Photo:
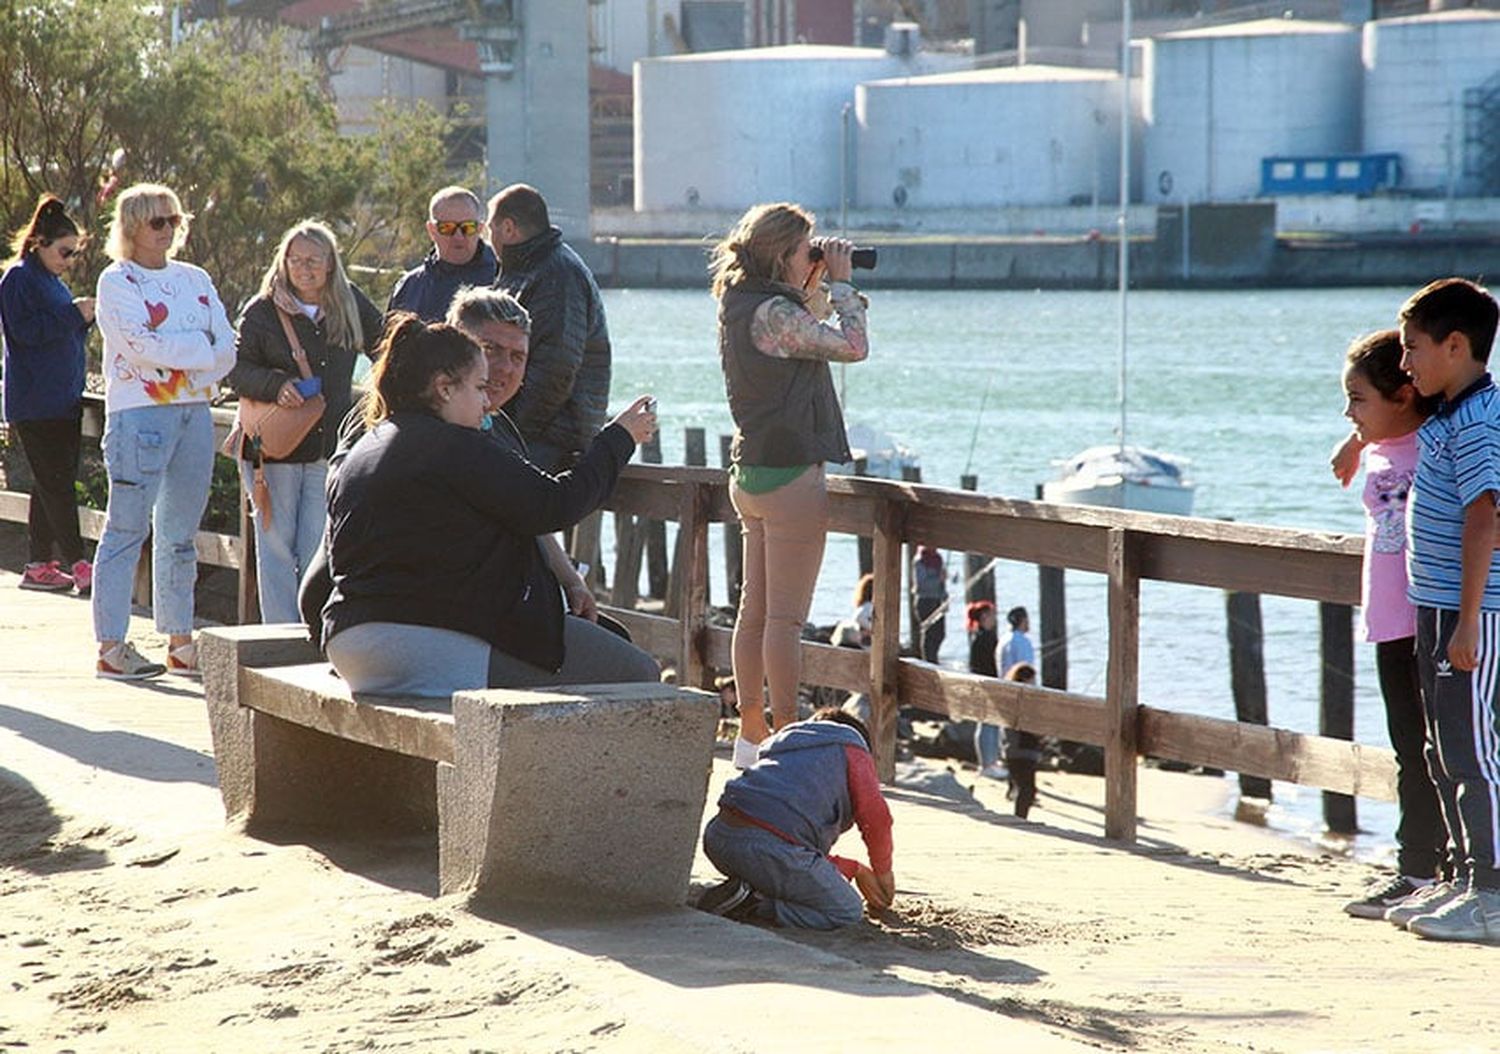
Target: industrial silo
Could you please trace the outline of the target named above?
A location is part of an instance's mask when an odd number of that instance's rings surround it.
[[[1359,30],[1347,24],[1270,19],[1164,34],[1147,41],[1144,53],[1144,198],[1147,202],[1232,201],[1253,198],[1259,193],[1261,159],[1271,155],[1331,155],[1356,152],[1360,146],[1361,67]]]
[[[1500,151],[1500,11],[1458,10],[1367,23],[1364,28],[1364,151],[1400,154],[1405,189],[1463,195],[1500,194],[1500,172],[1494,171]]]
[[[1085,204],[1117,200],[1120,81],[1115,71],[1037,65],[880,80],[861,84],[856,92],[857,137],[856,200],[863,207],[947,208]]]
[[[932,69],[927,56],[894,54],[884,49],[810,45],[706,53],[640,60],[635,65],[635,206],[638,211],[701,208],[737,210],[756,202],[789,199],[814,208],[833,206],[840,201],[843,106],[853,103],[855,85],[861,81]]]

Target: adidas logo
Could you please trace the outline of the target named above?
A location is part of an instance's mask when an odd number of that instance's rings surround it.
[[[1436,664],[1436,677],[1447,677],[1452,675],[1452,669],[1450,661],[1446,659],[1439,659]]]

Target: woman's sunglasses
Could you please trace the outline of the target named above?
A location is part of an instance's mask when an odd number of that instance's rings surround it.
[[[481,225],[479,220],[465,220],[463,221],[435,221],[435,228],[440,235],[450,237],[459,231],[466,237],[475,236]]]
[[[167,216],[154,216],[146,221],[149,227],[154,231],[160,232],[169,225],[174,230],[179,227],[182,219],[180,215],[174,214]]]

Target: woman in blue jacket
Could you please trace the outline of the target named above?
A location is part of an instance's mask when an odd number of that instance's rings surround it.
[[[12,256],[0,281],[0,325],[4,338],[3,375],[3,415],[25,452],[35,480],[29,512],[29,556],[20,585],[29,590],[90,592],[93,571],[83,552],[75,493],[81,442],[81,401],[85,372],[84,335],[94,319],[94,297],[74,297],[61,278],[76,262],[82,236],[57,197],[43,194],[29,223],[17,232],[11,244]]]

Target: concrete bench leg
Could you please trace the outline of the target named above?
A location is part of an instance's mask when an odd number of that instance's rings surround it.
[[[284,666],[318,661],[318,656],[300,625],[221,627],[200,634],[199,646],[216,764],[227,818],[253,831],[283,824],[401,832],[433,830],[436,826],[434,763],[334,737],[239,705],[241,668]]]
[[[582,900],[679,905],[685,901],[705,801],[719,710],[715,695],[658,684],[620,684],[536,691],[492,690],[454,695],[455,762],[438,766],[440,886],[444,893],[471,891],[478,897],[536,900]]]

